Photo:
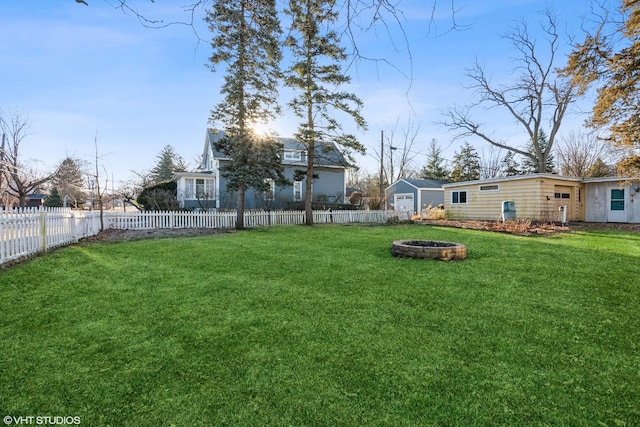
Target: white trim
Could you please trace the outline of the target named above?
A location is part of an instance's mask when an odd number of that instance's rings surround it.
[[[471,181],[443,184],[443,188],[449,188],[474,185],[505,182],[512,181],[532,179],[550,179],[563,181],[580,183],[584,182],[581,178],[569,177],[558,175],[545,173],[543,174],[536,174],[520,175],[487,179]]]

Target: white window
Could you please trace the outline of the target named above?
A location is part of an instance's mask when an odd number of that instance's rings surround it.
[[[195,179],[191,178],[187,178],[185,181],[185,199],[193,200],[198,199],[214,199],[214,191],[215,185],[214,186],[215,179],[209,179],[199,178]]]
[[[265,192],[265,199],[268,200],[274,200],[275,198],[275,182],[271,179],[264,181],[269,185],[269,189]]]
[[[302,181],[294,181],[293,188],[294,197],[294,201],[298,201],[302,200]]]
[[[463,191],[452,191],[451,196],[451,203],[454,204],[466,204],[467,202],[467,191],[465,190]]]
[[[294,151],[286,150],[284,153],[284,160],[287,161],[301,161],[302,159],[302,152],[300,151]]]

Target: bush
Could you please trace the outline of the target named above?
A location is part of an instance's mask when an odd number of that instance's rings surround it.
[[[177,199],[177,183],[174,181],[166,181],[144,188],[136,200],[138,204],[143,206],[145,211],[166,211],[177,210],[179,207]]]

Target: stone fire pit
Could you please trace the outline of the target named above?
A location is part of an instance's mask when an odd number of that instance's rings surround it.
[[[452,260],[462,260],[467,258],[467,249],[465,245],[457,243],[441,241],[423,240],[399,240],[393,242],[391,250],[392,255],[396,257],[410,258],[433,259],[449,261]]]

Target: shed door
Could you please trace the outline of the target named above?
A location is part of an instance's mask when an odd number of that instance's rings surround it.
[[[405,211],[414,212],[414,194],[410,193],[404,194],[394,194],[394,211]]]
[[[566,205],[567,211],[567,220],[570,221],[575,219],[573,215],[573,208],[572,199],[573,187],[555,185],[555,190],[554,198],[555,202],[555,212],[558,212],[558,219],[562,219],[560,208]]]
[[[610,222],[627,222],[626,201],[626,193],[625,188],[614,188],[609,190],[609,194],[607,212],[608,212],[607,221]]]

